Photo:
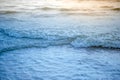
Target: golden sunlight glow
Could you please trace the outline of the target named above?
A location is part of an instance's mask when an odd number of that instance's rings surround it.
[[[0,0],[0,11],[12,10],[21,11],[25,12],[33,10],[32,11],[32,12],[35,11],[46,10],[67,11],[72,11],[76,12],[83,11],[98,11],[106,9],[107,10],[120,10],[120,7],[119,2],[112,0],[107,1],[101,0],[100,1],[96,0],[14,0],[14,3],[11,1],[6,0],[2,1],[3,0]],[[12,7],[12,8],[9,6],[15,6],[14,8]],[[6,3],[5,1],[6,1],[8,2]],[[5,7],[8,6],[10,7]]]
[[[28,0],[28,5],[33,6],[37,6],[42,7],[40,6],[44,7],[42,6],[47,7],[55,8],[70,9],[75,9],[79,10],[86,9],[101,9],[101,7],[120,7],[119,4],[120,3],[114,2],[114,5],[111,1],[107,1],[101,0],[103,1],[99,1],[95,0],[97,1],[93,0],[30,0],[29,2]],[[24,0],[23,0],[23,4],[24,2]]]

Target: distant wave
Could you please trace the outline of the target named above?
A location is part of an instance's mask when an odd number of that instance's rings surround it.
[[[0,14],[12,14],[19,13],[21,12],[17,11],[8,10],[6,11],[0,11]]]
[[[110,10],[119,11],[120,11],[120,8],[113,8]]]
[[[120,39],[119,35],[118,38],[114,33],[114,35],[110,33],[96,35],[90,36],[81,34],[81,35],[72,36],[70,37],[66,35],[67,36],[60,36],[56,34],[57,35],[50,35],[42,33],[37,33],[41,35],[42,36],[36,35],[38,36],[32,35],[28,32],[29,33],[19,33],[18,31],[14,31],[7,29],[2,29],[1,27],[0,32],[0,44],[1,42],[0,49],[0,53],[13,50],[20,49],[35,47],[42,47],[55,46],[68,45],[72,46],[76,48],[87,47],[93,47],[110,48],[115,48],[120,49]]]
[[[71,15],[76,15],[76,13],[83,14],[85,13],[83,12],[87,12],[87,15],[93,13],[95,13],[99,11],[99,13],[106,12],[106,14],[108,10],[111,11],[120,11],[120,6],[118,5],[120,1],[118,0],[88,0],[90,1],[84,0],[74,0],[76,1],[70,0],[53,0],[50,2],[51,1],[41,0],[29,0],[31,1],[26,0],[20,1],[21,0],[16,0],[10,1],[6,0],[2,1],[0,0],[0,14],[8,15],[9,14],[25,13],[30,13],[34,14],[32,13],[38,14],[39,12],[39,14],[43,12],[46,13],[44,12],[60,13],[69,13],[70,11],[70,15],[73,14]],[[74,14],[71,13],[75,12],[74,13]],[[68,3],[67,5],[65,4]],[[86,13],[85,14],[86,16]]]

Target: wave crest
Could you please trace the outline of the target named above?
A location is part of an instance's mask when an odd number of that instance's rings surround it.
[[[82,34],[82,33],[78,35],[68,36],[64,34],[63,34],[64,36],[61,35],[61,36],[57,33],[55,33],[55,35],[44,34],[44,32],[37,32],[36,34],[38,34],[40,35],[30,34],[30,32],[21,33],[18,31],[6,29],[0,29],[0,44],[1,42],[0,49],[0,53],[7,51],[9,51],[19,49],[35,47],[43,47],[54,46],[69,45],[75,47],[73,48],[89,47],[93,47],[110,48],[118,48],[119,50],[120,46],[120,38],[119,34],[115,33],[110,33],[94,35],[88,35]]]
[[[75,47],[100,47],[113,48],[120,48],[120,40],[115,40],[111,39],[104,37],[106,38],[102,38],[101,36],[97,37],[92,37],[82,38],[78,38],[71,42],[71,45]]]

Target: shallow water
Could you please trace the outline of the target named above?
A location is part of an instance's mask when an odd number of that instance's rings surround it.
[[[7,0],[0,0],[0,80],[119,80],[120,78],[120,21],[119,2],[112,1],[87,1],[89,2],[84,1],[80,2],[74,1],[69,1],[68,5],[63,4],[68,0],[63,0],[59,1],[55,0],[50,1],[34,0],[29,1],[25,0],[20,1],[18,0],[9,1]]]
[[[1,80],[98,80],[119,80],[120,74],[120,54],[120,50],[114,50],[100,49],[88,48],[84,49],[84,48],[79,49],[75,49],[68,46],[67,47],[63,46],[58,47],[56,46],[52,47],[44,48],[34,48],[18,50],[13,51],[5,53],[1,55],[0,56],[0,66],[1,64],[0,71]]]

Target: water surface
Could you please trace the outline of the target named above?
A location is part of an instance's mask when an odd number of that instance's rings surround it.
[[[51,0],[53,1],[45,0],[30,0],[32,1],[24,0],[0,0],[0,80],[119,80],[120,78],[120,10],[119,1],[113,1],[115,0],[107,1],[81,1],[77,0],[73,1],[63,0]],[[68,5],[64,4],[68,2]]]

